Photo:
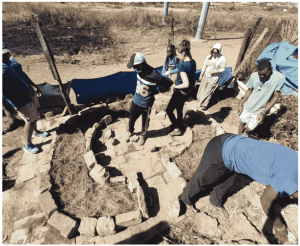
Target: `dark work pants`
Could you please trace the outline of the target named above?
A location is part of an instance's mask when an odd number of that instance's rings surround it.
[[[181,130],[185,129],[184,128],[183,117],[183,108],[184,104],[187,100],[189,97],[189,95],[183,95],[179,90],[175,90],[171,98],[167,107],[166,112],[172,124],[172,127],[173,129],[178,128]],[[177,120],[175,117],[174,112],[175,108],[177,112]]]
[[[222,148],[224,143],[227,138],[234,134],[226,134],[228,133],[215,137],[209,142],[205,149],[202,159],[198,168],[183,192],[178,198],[188,205],[192,205],[194,202],[190,201],[197,195],[201,192],[206,190],[206,188],[214,188],[210,195],[210,202],[214,205],[218,207],[223,206],[223,199],[228,192],[235,181],[237,174],[226,167],[223,161],[222,154]]]
[[[146,132],[146,129],[148,129],[150,118],[148,119],[148,123],[147,120],[148,110],[150,110],[149,115],[151,112],[151,108],[144,108],[137,105],[136,105],[133,101],[130,109],[129,124],[129,132],[132,133],[134,132],[134,126],[137,119],[142,115],[142,130],[143,136]],[[146,123],[147,123],[147,127],[146,128]]]

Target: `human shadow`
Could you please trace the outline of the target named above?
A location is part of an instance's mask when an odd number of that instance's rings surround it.
[[[192,110],[190,110],[185,113],[184,122],[186,124],[190,127],[192,128],[193,127],[196,125],[210,125],[213,123],[209,121],[206,116],[202,111],[198,111],[196,112]]]
[[[208,105],[208,109],[222,101],[228,98],[235,98],[236,94],[235,90],[231,88],[227,88],[226,86],[218,89],[214,92],[210,101]]]
[[[212,114],[211,114],[215,120],[219,123],[223,123],[226,118],[227,118],[230,113],[230,111],[233,109],[230,107],[223,107],[219,110],[221,111],[216,112]]]

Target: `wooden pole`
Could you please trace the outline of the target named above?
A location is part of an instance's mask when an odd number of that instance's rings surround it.
[[[164,2],[163,16],[162,25],[165,25],[165,21],[166,17],[168,14],[168,5],[169,3],[168,2]]]
[[[54,79],[58,81],[59,87],[62,94],[64,100],[68,109],[70,115],[72,115],[72,111],[71,111],[69,103],[70,101],[69,97],[68,97],[63,89],[61,80],[54,62],[53,56],[49,47],[45,39],[44,38],[39,26],[38,23],[33,24],[35,25],[37,33],[37,35],[39,39],[45,55],[47,60],[50,67],[50,69],[53,75]]]
[[[250,59],[251,55],[261,41],[268,31],[268,28],[265,28],[264,30],[256,41],[251,48],[251,50],[247,52],[244,59],[237,69],[236,68],[233,74],[234,78],[237,74],[241,69],[244,65],[245,64],[246,64],[249,59]]]
[[[241,47],[239,53],[237,61],[235,67],[235,69],[238,68],[238,67],[242,61],[243,60],[246,48],[246,45],[250,36],[251,28],[247,28],[247,30],[245,31]]]
[[[250,35],[248,41],[246,45],[246,47],[245,51],[247,50],[250,45],[251,42],[253,37],[254,37],[254,36],[259,25],[261,20],[262,20],[262,17],[259,17],[257,20],[256,24],[254,26],[251,30]]]

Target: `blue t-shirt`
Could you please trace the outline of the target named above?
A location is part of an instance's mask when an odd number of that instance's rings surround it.
[[[280,91],[284,84],[285,80],[285,76],[277,71],[273,70],[272,74],[268,80],[264,79],[260,79],[258,73],[256,72],[251,75],[249,80],[246,85],[249,89],[253,88],[253,92],[252,93],[245,104],[244,108],[249,112],[254,114],[258,114],[262,112],[266,108],[267,104],[275,91]]]
[[[238,173],[244,174],[250,177],[256,181],[264,185],[271,185],[278,194],[280,196],[289,196],[298,190],[298,153],[284,146],[277,144],[256,140],[240,135],[235,135],[228,138],[224,143],[222,151],[222,155],[225,166],[229,169]]]
[[[12,57],[11,57],[8,65],[3,63],[2,62],[3,88],[3,98],[15,108],[19,108],[24,106],[32,101],[31,95],[34,95],[35,93],[34,89],[30,86],[27,77],[23,71],[21,65]]]
[[[167,65],[167,60],[168,56],[166,56],[164,64],[162,70],[162,75],[168,78],[169,78],[168,75],[164,75],[166,71],[168,71],[169,66],[172,70],[169,73],[171,74],[176,73],[178,72],[177,67],[180,63],[181,62],[175,55],[173,58],[169,59],[169,65]]]
[[[178,70],[177,74],[177,78],[176,85],[179,85],[183,83],[182,80],[180,73],[180,72],[184,72],[186,73],[189,80],[189,88],[184,89],[180,89],[180,91],[184,94],[188,94],[190,91],[190,87],[191,89],[193,85],[194,87],[195,82],[194,80],[196,69],[196,63],[193,59],[192,61],[185,62],[181,62],[177,68]]]

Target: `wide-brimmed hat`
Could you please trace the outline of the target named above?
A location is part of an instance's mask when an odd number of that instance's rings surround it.
[[[143,54],[136,52],[138,53],[134,53],[131,57],[129,63],[127,65],[128,68],[132,68],[135,64],[136,65],[140,64],[146,61],[145,56]]]
[[[8,49],[4,44],[3,42],[2,44],[2,54],[9,53],[12,51]]]

